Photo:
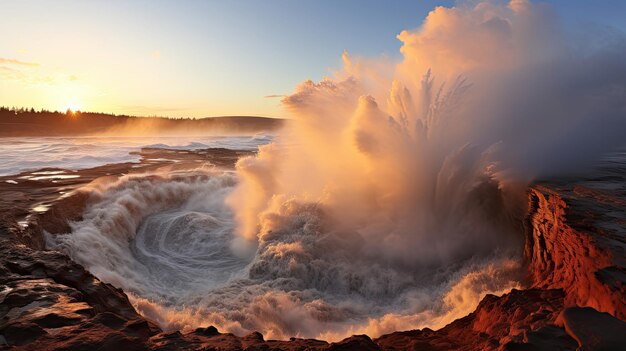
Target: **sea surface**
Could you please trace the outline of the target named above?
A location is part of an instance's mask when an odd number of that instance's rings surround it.
[[[236,150],[256,150],[258,146],[272,142],[273,136],[265,134],[239,136],[175,137],[20,137],[0,138],[0,176],[10,175],[45,168],[60,168],[74,170],[89,168],[113,163],[130,162],[138,162],[140,157],[136,152],[147,147],[192,150],[211,148],[224,148]]]

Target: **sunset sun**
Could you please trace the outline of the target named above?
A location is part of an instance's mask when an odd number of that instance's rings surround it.
[[[69,111],[73,113],[77,112],[77,111],[81,110],[81,106],[79,103],[75,102],[71,102],[66,104],[63,110],[65,111]]]

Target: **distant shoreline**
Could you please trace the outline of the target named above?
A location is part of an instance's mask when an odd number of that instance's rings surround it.
[[[168,135],[220,135],[245,134],[276,131],[282,127],[285,120],[277,118],[252,116],[234,116],[210,117],[194,119],[157,117],[140,117],[89,112],[69,111],[65,113],[33,110],[0,108],[0,137],[33,137],[56,136],[145,136]]]

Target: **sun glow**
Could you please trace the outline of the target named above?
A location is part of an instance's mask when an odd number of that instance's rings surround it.
[[[67,105],[66,103],[64,110],[70,112],[71,114],[75,114],[76,112],[81,110],[81,108],[80,104],[76,103],[68,103]]]

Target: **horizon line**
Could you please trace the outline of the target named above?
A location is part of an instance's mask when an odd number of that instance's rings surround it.
[[[212,118],[221,118],[244,117],[254,118],[277,119],[288,119],[284,117],[280,117],[263,115],[224,115],[216,116],[194,117],[193,116],[187,117],[176,117],[157,115],[153,115],[149,116],[145,115],[137,115],[121,113],[120,114],[109,112],[83,111],[79,109],[76,110],[68,109],[66,111],[50,110],[44,108],[36,109],[33,107],[18,107],[14,106],[12,107],[1,105],[0,110],[7,110],[17,113],[47,113],[68,114],[68,112],[71,114],[100,114],[118,117],[141,118],[153,118],[176,119],[188,119],[192,120]]]

